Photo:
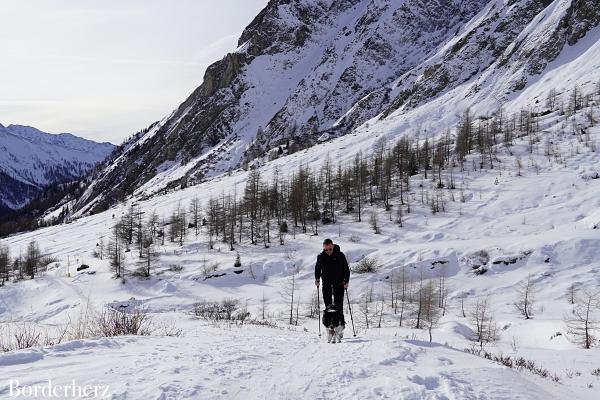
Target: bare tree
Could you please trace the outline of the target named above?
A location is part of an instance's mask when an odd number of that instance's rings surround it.
[[[564,320],[570,340],[575,343],[586,349],[590,349],[596,342],[597,338],[594,334],[598,329],[598,325],[599,321],[595,318],[594,312],[600,305],[599,299],[600,297],[600,292],[591,292],[585,291],[577,296],[574,308],[571,315],[565,316]]]
[[[552,88],[548,93],[546,99],[546,106],[550,111],[554,111],[554,110],[556,106],[558,94],[556,90],[557,89]]]
[[[160,225],[160,229],[158,230],[157,234],[161,239],[161,245],[164,246],[165,244],[165,238],[166,234],[165,233],[165,229],[166,223],[164,217],[163,217]]]
[[[518,285],[517,290],[518,298],[513,304],[516,310],[526,319],[531,319],[533,312],[534,297],[533,282],[530,275],[526,280]]]
[[[156,251],[153,238],[148,234],[146,234],[143,239],[142,252],[140,256],[139,264],[143,269],[146,276],[151,276],[151,267],[155,264],[160,254]]]
[[[113,226],[111,237],[108,245],[108,249],[110,261],[110,265],[115,273],[116,277],[121,277],[123,270],[123,264],[124,250],[122,242],[121,227],[121,223],[119,222]]]
[[[423,293],[419,296],[422,300],[422,316],[423,324],[428,331],[429,335],[430,343],[432,342],[432,331],[438,324],[441,314],[441,310],[436,303],[438,295],[436,288],[436,286],[432,280],[429,280],[422,289]]]
[[[228,240],[230,248],[230,252],[235,250],[234,244],[236,243],[235,236],[235,229],[238,218],[238,205],[237,196],[235,193],[234,196],[228,195],[226,199],[225,214],[224,222],[225,222],[227,226],[224,230],[225,235],[223,236]]]
[[[10,250],[8,246],[0,243],[0,286],[3,286],[5,282],[9,279],[10,261]]]
[[[470,313],[470,318],[475,332],[474,340],[479,343],[481,349],[483,349],[484,344],[497,340],[497,328],[494,316],[491,307],[489,296],[482,298],[478,298]]]
[[[397,280],[395,277],[394,271],[392,269],[390,276],[385,279],[389,279],[390,289],[390,305],[391,309],[395,311],[396,310],[395,303],[397,296]]]
[[[280,225],[279,223],[279,231],[278,229],[279,235],[279,239],[280,245],[284,245],[285,243],[285,237],[288,232],[288,226],[287,221],[283,221]]]
[[[270,246],[270,229],[271,225],[270,224],[270,220],[267,218],[265,221],[264,225],[263,234],[263,244],[265,248],[269,248]]]
[[[260,204],[260,195],[262,183],[259,171],[256,169],[251,169],[248,175],[244,192],[244,199],[243,197],[244,208],[250,221],[250,238],[252,244],[256,244],[255,236],[256,234],[256,226],[259,218]]]
[[[210,250],[214,249],[215,237],[217,235],[218,217],[219,212],[218,207],[218,202],[214,199],[210,198],[208,202],[206,220],[207,218],[208,238],[208,249]]]
[[[139,207],[134,210],[134,220],[133,224],[134,228],[134,234],[140,257],[142,256],[142,254],[144,243],[144,238],[146,234],[144,229],[144,225],[143,216],[144,212]]]
[[[413,284],[412,280],[409,275],[406,271],[406,267],[402,267],[401,271],[397,278],[396,287],[396,299],[394,303],[394,313],[399,315],[399,326],[402,326],[404,315],[408,308],[412,300],[412,290]]]
[[[154,210],[149,217],[147,222],[147,226],[150,232],[151,237],[155,237],[159,236],[159,231],[160,219],[158,213]]]
[[[371,213],[369,221],[372,228],[375,234],[379,234],[381,233],[378,219],[378,215],[376,210],[374,207]]]
[[[571,284],[568,288],[566,293],[569,304],[574,305],[575,303],[577,291],[577,287],[575,284]]]
[[[569,95],[568,112],[570,116],[583,107],[583,96],[580,89],[577,85],[575,85]]]
[[[299,313],[300,304],[300,300],[299,296],[296,296],[296,301],[295,318],[295,323],[294,323],[297,327],[298,323]]]
[[[358,222],[362,222],[362,209],[364,206],[365,191],[368,181],[368,165],[362,157],[362,153],[358,152],[355,157],[351,172],[350,173],[354,199],[356,200],[356,209]]]
[[[133,242],[134,237],[135,225],[136,206],[132,204],[128,210],[121,219],[119,226],[119,233],[121,237],[121,241],[125,246],[128,250]]]
[[[173,242],[178,241],[180,245],[183,245],[187,232],[186,212],[182,209],[181,204],[178,204],[177,207],[171,215],[169,222],[169,231],[170,241]]]
[[[438,287],[437,291],[438,299],[438,307],[443,309],[445,314],[447,294],[448,291],[446,287],[446,270],[447,272],[446,264],[442,264],[438,271]]]
[[[380,328],[382,327],[383,317],[385,309],[385,297],[383,289],[382,289],[378,299],[376,303],[375,316],[378,316],[378,322],[377,327]]]
[[[40,265],[41,259],[41,252],[37,243],[34,239],[28,244],[24,262],[25,266],[25,271],[27,275],[34,279]]]
[[[310,318],[318,318],[319,316],[319,308],[320,308],[318,296],[318,292],[319,288],[315,288],[312,293],[308,311],[307,316]]]
[[[369,285],[366,291],[362,295],[360,301],[359,309],[364,318],[365,322],[366,329],[369,329],[370,324],[370,320],[372,312],[372,307],[371,307],[373,300],[373,286]]]
[[[179,231],[179,224],[178,213],[174,211],[169,218],[168,226],[169,238],[170,242],[174,242],[177,240]]]
[[[104,237],[105,236],[101,235],[98,242],[96,246],[96,254],[99,259],[100,257],[100,260],[103,260],[105,247],[104,238]]]
[[[186,212],[178,206],[179,216],[178,214],[179,224],[179,242],[182,247],[187,234],[187,223]]]
[[[399,227],[403,228],[403,214],[402,205],[399,205],[396,211],[396,223],[398,223]]]
[[[457,128],[457,134],[455,147],[455,151],[462,170],[464,169],[464,164],[466,156],[471,153],[474,143],[474,122],[471,114],[470,109],[466,109],[463,114]]]
[[[267,299],[265,296],[264,291],[260,300],[261,308],[261,312],[262,318],[264,321],[266,317],[267,303]]]
[[[334,203],[336,191],[334,189],[335,184],[334,179],[333,167],[329,153],[328,152],[324,163],[322,169],[323,178],[325,186],[325,190],[326,200],[324,203],[324,211],[323,213],[324,217],[330,218],[331,222],[335,222]]]
[[[12,264],[13,276],[15,281],[18,280],[23,279],[24,275],[24,266],[23,259],[21,253],[21,251],[19,251],[19,255],[14,259]]]
[[[289,317],[289,323],[291,326],[294,322],[294,313],[295,299],[297,287],[297,279],[298,269],[296,265],[296,259],[297,255],[294,249],[287,251],[285,256],[291,263],[291,271],[283,287],[282,294],[287,303],[289,303],[290,310]]]
[[[462,317],[465,318],[467,317],[464,306],[464,301],[468,296],[468,292],[461,292],[458,296],[460,300],[461,310]]]
[[[294,267],[291,272],[286,281],[284,285],[283,292],[282,291],[283,296],[289,304],[290,309],[289,314],[289,324],[292,325],[294,320],[293,318],[294,312],[295,299],[296,291],[296,284],[297,286],[296,277],[297,273],[295,267]]]
[[[417,305],[415,323],[415,329],[422,329],[422,320],[425,301],[424,295],[427,293],[424,290],[425,285],[424,283],[423,272],[421,269],[420,274],[418,290],[416,293],[417,301]]]
[[[195,230],[195,234],[197,238],[199,232],[199,228],[201,217],[201,211],[200,200],[196,197],[195,197],[190,200],[189,210],[190,212],[191,225],[192,224]]]

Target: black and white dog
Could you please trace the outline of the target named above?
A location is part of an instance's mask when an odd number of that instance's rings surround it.
[[[343,313],[335,304],[331,304],[326,307],[323,316],[323,323],[327,329],[327,343],[333,343],[340,342],[343,336],[343,332],[345,324]]]

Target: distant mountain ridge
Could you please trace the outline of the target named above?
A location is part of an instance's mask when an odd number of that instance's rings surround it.
[[[15,125],[4,126],[0,124],[0,214],[22,207],[36,195],[43,187],[53,183],[60,183],[75,180],[86,174],[90,169],[103,160],[114,150],[115,146],[110,143],[99,143],[78,137],[68,133],[50,134],[29,126]]]

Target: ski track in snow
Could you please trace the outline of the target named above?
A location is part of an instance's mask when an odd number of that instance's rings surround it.
[[[301,399],[380,398],[415,400],[511,400],[543,398],[550,400],[559,398],[514,371],[453,349],[434,344],[401,340],[392,336],[347,338],[340,344],[326,344],[312,333],[266,328],[211,327],[203,326],[194,333],[180,337],[129,337],[77,340],[52,347],[0,354],[0,368],[10,367],[10,377],[23,385],[43,384],[49,378],[56,385],[68,385],[73,378],[81,385],[110,385],[110,399]],[[0,396],[6,396],[8,388],[0,386]]]

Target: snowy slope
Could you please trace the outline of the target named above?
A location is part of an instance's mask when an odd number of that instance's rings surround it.
[[[296,239],[268,248],[247,244],[237,245],[245,273],[233,274],[234,253],[218,242],[214,251],[207,251],[207,238],[204,232],[196,239],[192,233],[183,247],[168,242],[160,247],[160,260],[149,279],[128,278],[125,284],[113,279],[107,262],[90,257],[100,237],[107,237],[113,222],[129,207],[128,203],[66,225],[51,227],[9,238],[5,242],[16,255],[32,239],[61,260],[42,278],[6,284],[0,298],[0,318],[6,327],[12,321],[28,321],[48,328],[63,323],[69,315],[73,321],[89,301],[93,307],[141,302],[159,323],[171,324],[184,331],[183,337],[163,337],[160,332],[146,338],[92,339],[0,355],[0,366],[21,382],[34,383],[47,378],[66,383],[72,378],[84,383],[110,385],[116,398],[265,398],[266,394],[289,398],[335,398],[341,396],[442,399],[564,398],[595,399],[598,378],[593,375],[600,349],[582,350],[566,339],[563,316],[572,310],[566,299],[567,288],[575,284],[579,290],[600,288],[597,261],[600,257],[600,243],[596,227],[600,222],[597,204],[600,180],[587,178],[591,172],[600,170],[598,154],[582,145],[563,125],[563,119],[555,113],[542,118],[543,138],[557,143],[556,151],[565,157],[564,164],[549,158],[540,150],[529,156],[525,139],[516,142],[512,152],[529,160],[520,177],[515,174],[514,157],[503,151],[496,170],[468,171],[459,177],[465,201],[449,201],[445,212],[432,215],[426,205],[418,205],[419,189],[414,189],[413,210],[401,229],[380,210],[382,234],[375,235],[366,222],[356,224],[351,216],[340,215],[337,225],[322,227],[318,237],[298,233]],[[318,340],[316,319],[300,317],[300,327],[286,327],[286,310],[281,290],[293,266],[285,251],[294,250],[300,271],[298,295],[304,307],[314,293],[313,266],[323,238],[329,236],[339,243],[352,264],[367,254],[379,257],[384,267],[374,275],[352,275],[350,289],[358,337],[352,339],[348,325],[346,342],[334,347]],[[397,316],[388,310],[382,329],[364,327],[358,302],[372,284],[376,293],[385,293],[389,276],[405,268],[414,276],[436,277],[443,267],[448,282],[450,307],[439,328],[433,330],[434,345],[429,347],[427,331],[398,327]],[[559,384],[524,371],[511,370],[461,351],[471,346],[472,324],[460,314],[460,297],[466,293],[466,308],[489,294],[501,330],[499,342],[488,345],[489,351],[533,360],[560,378]],[[281,326],[275,329],[206,324],[190,316],[192,305],[200,299],[240,298],[254,316],[260,316],[260,298],[267,298],[268,318]],[[241,171],[189,188],[136,202],[147,215],[154,209],[166,218],[177,205],[198,196],[204,204],[210,196],[244,186],[246,173]],[[514,312],[515,287],[529,276],[536,282],[536,311],[533,319],[525,321]],[[292,168],[301,163],[324,159],[331,149],[324,145],[264,165],[265,177],[275,166]],[[488,273],[475,276],[470,260],[481,249],[489,253]],[[218,262],[222,277],[203,280],[203,265]],[[90,265],[95,274],[73,271],[82,262]],[[137,258],[133,252],[127,254],[128,269],[134,270]],[[600,141],[600,128],[590,128],[591,140]],[[42,377],[34,379],[27,371],[39,371]],[[584,110],[575,118],[583,123]],[[348,135],[335,141],[342,142],[353,138]],[[414,181],[428,182],[415,175]]]
[[[33,197],[38,189],[51,183],[69,181],[80,177],[90,170],[94,165],[103,160],[113,151],[114,145],[107,143],[98,143],[77,137],[67,133],[55,134],[46,133],[32,127],[17,125],[10,125],[6,127],[0,125],[0,179],[2,179],[2,189],[0,193],[0,203],[14,209],[22,206]]]
[[[566,295],[568,287],[594,291],[600,289],[600,245],[599,228],[600,162],[595,144],[599,143],[600,30],[583,22],[595,21],[596,9],[587,14],[592,19],[576,18],[592,2],[555,0],[551,2],[517,1],[468,2],[468,22],[455,14],[413,42],[414,58],[402,59],[400,42],[393,42],[401,26],[388,26],[405,11],[411,16],[428,2],[358,1],[312,1],[272,2],[243,33],[239,50],[208,70],[204,84],[177,110],[131,142],[88,188],[73,222],[4,239],[14,255],[21,253],[34,238],[46,252],[58,258],[44,277],[12,283],[0,288],[0,332],[23,321],[48,330],[76,318],[88,306],[97,309],[142,304],[156,321],[183,330],[181,337],[169,337],[159,329],[149,337],[95,338],[0,354],[0,373],[30,385],[51,378],[54,382],[110,385],[112,399],[268,398],[545,399],[597,399],[600,347],[584,350],[567,338],[564,316],[573,312]],[[270,161],[260,153],[253,161],[266,181],[275,173],[290,175],[302,165],[318,170],[327,158],[346,165],[360,151],[369,155],[383,140],[390,144],[404,135],[440,136],[453,126],[468,106],[475,116],[489,114],[502,106],[507,116],[526,108],[541,113],[551,88],[557,91],[559,107],[539,117],[540,129],[534,151],[530,153],[526,136],[516,140],[510,151],[501,146],[494,169],[453,168],[458,188],[440,190],[447,201],[444,210],[433,215],[421,196],[435,192],[434,182],[419,174],[411,177],[411,213],[405,215],[402,229],[380,207],[366,207],[362,224],[340,212],[336,224],[319,227],[319,235],[289,234],[283,247],[273,242],[269,248],[242,243],[232,253],[222,242],[209,252],[207,232],[190,233],[183,246],[168,242],[157,247],[161,255],[148,279],[128,276],[125,283],[114,279],[108,261],[91,257],[101,237],[105,243],[116,220],[135,202],[146,215],[156,211],[166,220],[176,207],[198,197],[203,205],[212,197],[245,189],[247,171],[234,168],[255,139],[259,124],[265,131],[307,118],[309,109],[324,117],[327,100],[336,104],[317,133],[330,132],[330,140]],[[314,292],[313,264],[324,237],[332,237],[354,264],[366,255],[378,257],[383,266],[376,274],[352,275],[349,291],[358,337],[352,337],[349,324],[343,344],[330,345],[318,337],[317,320],[303,315]],[[434,332],[431,346],[427,331],[399,325],[398,316],[387,307],[382,328],[367,329],[359,302],[371,287],[376,299],[386,296],[390,278],[404,270],[414,278],[445,276],[449,292],[447,312]],[[525,370],[513,370],[463,351],[472,346],[473,323],[460,312],[463,297],[467,311],[488,295],[500,330],[500,341],[486,345],[492,353],[526,358],[547,369],[552,377],[544,379]],[[262,298],[266,299],[267,317],[277,328],[207,323],[192,316],[193,305],[200,299],[238,298],[260,320]],[[360,46],[378,35],[392,46],[393,65],[372,66],[372,55],[361,60]],[[287,325],[289,308],[281,291],[295,265],[299,267],[297,295],[301,303],[299,326]],[[529,278],[535,283],[534,319],[524,320],[514,310],[518,285]],[[356,60],[358,84],[382,79],[357,101],[346,88],[334,96],[345,70]],[[562,112],[575,86],[593,100],[571,117]],[[90,209],[121,192],[133,195],[104,212],[88,215]],[[365,217],[375,210],[380,214],[381,234],[374,234]],[[481,250],[489,255],[484,275],[474,273]],[[125,255],[128,273],[136,269],[138,257],[133,250]],[[216,263],[223,276],[206,279],[205,266]],[[558,45],[551,57],[541,58],[539,51],[554,40]],[[310,77],[330,74],[341,79],[336,83],[304,78]],[[443,88],[435,85],[444,70],[453,77]],[[234,274],[233,262],[239,251],[244,272]],[[590,141],[585,144],[578,134],[581,127],[587,129]],[[424,72],[442,60],[448,61],[435,73]],[[74,271],[82,263],[89,264],[93,273]],[[396,101],[404,90],[416,89],[402,102]],[[345,136],[330,128],[352,126]],[[496,48],[476,46],[495,38]],[[180,190],[182,177],[195,184]],[[206,175],[195,180],[199,165]],[[452,8],[460,2],[438,2]],[[296,30],[301,21],[310,31]],[[463,51],[451,51],[459,41]],[[241,83],[254,78],[249,88]],[[562,21],[576,21],[565,28]],[[518,176],[517,159],[523,166]]]
[[[540,398],[551,400],[564,398],[570,393],[562,387],[544,388],[542,382],[454,349],[418,341],[402,340],[387,332],[348,340],[342,345],[324,346],[313,334],[295,330],[243,327],[220,328],[202,326],[188,331],[186,336],[179,338],[168,337],[100,339],[80,340],[52,347],[0,355],[0,363],[21,386],[37,384],[51,378],[53,385],[69,385],[73,379],[79,384],[108,386],[108,398],[133,399],[293,399],[385,398],[423,400],[446,399],[461,399],[528,400]],[[0,395],[8,396],[11,387],[0,387]]]

